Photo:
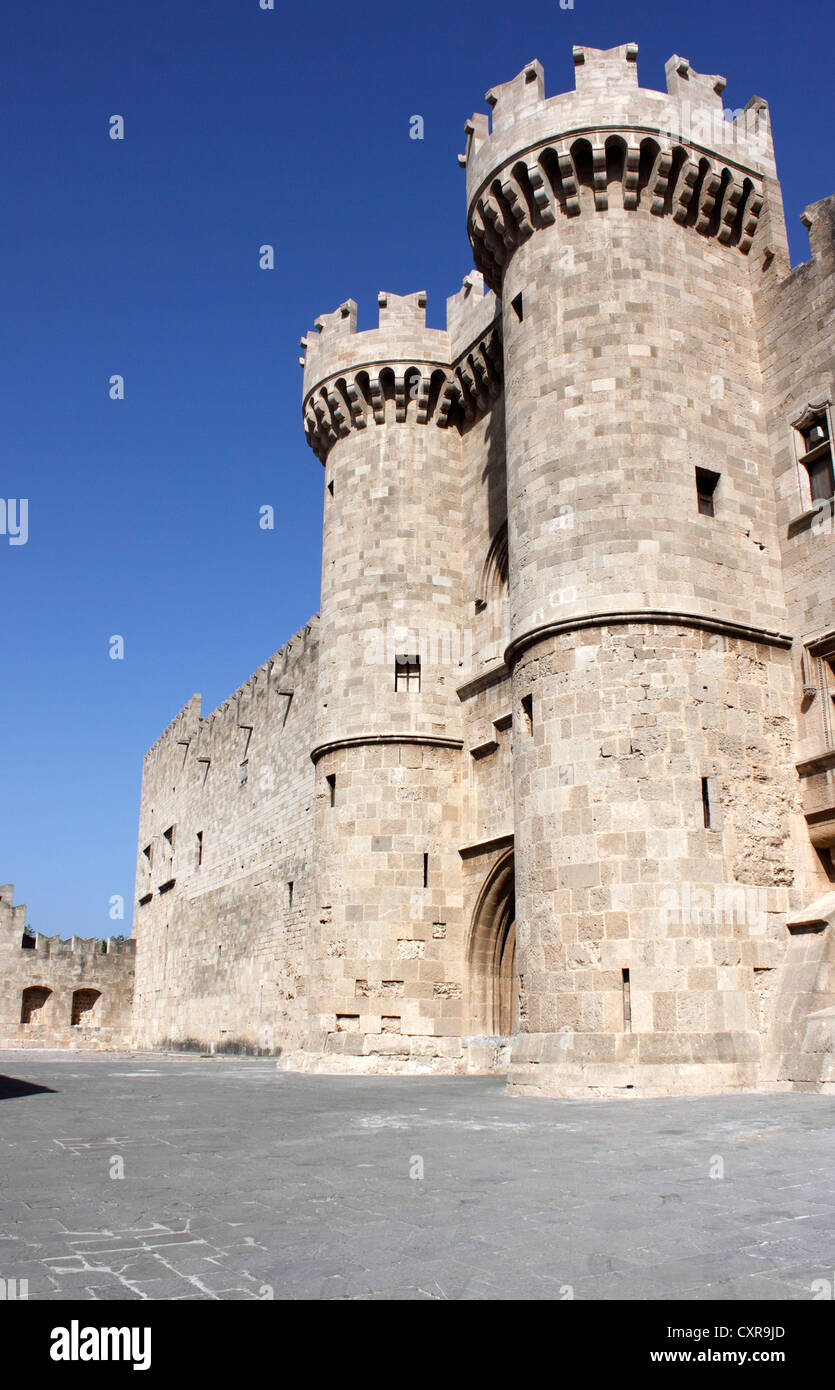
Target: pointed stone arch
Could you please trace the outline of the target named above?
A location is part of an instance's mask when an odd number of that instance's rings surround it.
[[[469,1030],[474,1037],[508,1037],[516,1031],[518,993],[516,961],[514,853],[511,847],[492,866],[480,890],[473,914],[468,946],[468,972]]]

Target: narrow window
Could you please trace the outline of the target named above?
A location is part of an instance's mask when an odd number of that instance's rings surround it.
[[[423,886],[424,888],[428,887],[428,875],[429,857],[428,853],[423,853]]]
[[[329,804],[332,808],[335,804],[336,777],[335,774],[330,774],[326,776],[326,780],[329,791]]]
[[[831,500],[835,495],[835,473],[827,412],[821,412],[798,431],[801,437],[800,456],[809,478],[811,498],[813,502]]]
[[[203,850],[203,832],[199,831],[196,835],[197,861],[197,867],[202,866]]]
[[[328,492],[332,499],[334,493],[334,484],[333,480],[328,482],[327,487]]]
[[[713,517],[715,513],[715,507],[714,496],[720,475],[710,470],[695,468],[698,503],[698,510],[701,515]]]
[[[521,705],[523,720],[524,731],[526,736],[532,735],[533,731],[533,698],[531,693],[521,698]]]
[[[623,1004],[624,1030],[628,1032],[631,1031],[632,1016],[631,1011],[631,989],[630,972],[629,968],[622,968],[622,990]]]
[[[419,656],[407,654],[395,657],[395,691],[420,691],[421,663]]]
[[[168,845],[169,851],[173,853],[174,845],[174,838],[175,828],[172,824],[164,833],[164,838]]]
[[[709,780],[706,776],[701,778],[701,787],[703,814],[704,828],[711,828],[711,814],[709,794]]]
[[[146,862],[145,866],[146,870],[150,870],[152,863],[152,847],[150,843],[141,851]]]
[[[292,909],[293,904],[294,882],[292,881],[287,881],[287,901],[288,909]]]
[[[248,777],[248,762],[245,761],[240,764],[239,771],[239,785],[243,785],[247,783]]]
[[[523,297],[521,292],[515,298],[511,300],[511,306],[519,322],[523,321]]]

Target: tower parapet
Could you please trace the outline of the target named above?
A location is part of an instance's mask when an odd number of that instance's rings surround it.
[[[490,286],[500,294],[502,269],[515,247],[540,228],[587,213],[607,211],[609,204],[671,220],[746,255],[752,250],[769,181],[776,176],[766,102],[754,96],[742,111],[729,112],[723,106],[724,77],[698,74],[684,57],[674,56],[667,64],[667,94],[638,87],[637,45],[629,43],[609,50],[574,47],[576,91],[545,98],[543,65],[532,61],[512,80],[491,89],[485,97],[492,110],[492,130],[487,115],[476,114],[466,123],[467,151],[460,159],[467,172],[468,225],[476,263]]]
[[[458,294],[448,299],[448,325],[444,331],[426,327],[426,295],[422,291],[402,296],[380,291],[378,328],[357,333],[357,304],[351,300],[316,320],[316,333],[302,338],[304,375],[303,412],[307,440],[323,464],[335,440],[371,424],[382,425],[389,411],[395,423],[404,423],[412,407],[416,424],[433,422],[443,430],[456,418],[471,420],[486,410],[501,388],[501,332],[494,295],[485,293],[481,274],[471,272]]]

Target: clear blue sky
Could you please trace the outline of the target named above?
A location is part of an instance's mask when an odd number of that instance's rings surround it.
[[[207,712],[228,695],[318,608],[322,469],[303,441],[298,340],[318,314],[353,296],[360,304],[360,327],[373,326],[377,291],[429,291],[429,323],[443,326],[444,300],[471,266],[465,228],[464,177],[456,163],[466,117],[485,108],[483,93],[537,56],[545,65],[548,94],[573,87],[572,46],[638,42],[641,85],[664,88],[663,61],[676,51],[700,70],[727,76],[726,106],[742,106],[754,91],[771,103],[794,261],[808,257],[808,239],[796,219],[806,204],[832,192],[832,5],[717,0],[681,7],[657,0],[576,0],[572,10],[553,0],[340,4],[281,0],[268,12],[255,0],[6,0],[0,23],[5,164],[0,245],[4,273],[1,496],[29,499],[29,542],[14,548],[0,535],[0,590],[3,619],[0,782],[0,882],[13,881],[38,931],[101,936],[130,929],[142,755],[196,689]],[[277,269],[258,270],[260,244],[275,245]],[[115,372],[125,377],[125,400],[110,401],[107,382]],[[110,921],[107,904],[115,893],[125,898],[125,922]],[[275,531],[258,529],[258,508],[276,506]],[[113,114],[126,118],[124,142],[107,136]],[[108,658],[110,635],[124,636],[125,660]],[[409,117],[424,116],[425,140],[409,140]]]

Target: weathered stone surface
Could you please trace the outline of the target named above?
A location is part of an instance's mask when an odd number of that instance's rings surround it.
[[[128,939],[60,938],[25,932],[26,905],[13,903],[14,885],[0,886],[0,1047],[22,1047],[90,1049],[117,1047],[130,1035],[134,974],[135,941]]]
[[[833,1087],[833,919],[828,909],[810,938],[794,927],[835,881],[835,521],[823,459],[832,436],[835,197],[807,208],[812,259],[791,271],[766,103],[723,111],[724,79],[671,57],[665,94],[640,87],[636,45],[575,49],[576,91],[548,97],[539,62],[487,93],[491,111],[466,122],[467,224],[477,268],[448,301],[445,329],[426,327],[426,295],[380,292],[378,327],[357,332],[357,303],[348,299],[302,340],[304,431],[325,472],[321,612],[219,709],[204,717],[196,695],[145,757],[136,896],[137,976],[131,1038],[139,1046],[266,1052],[288,1068],[357,1072],[506,1070],[514,1090],[551,1094],[655,1094],[763,1086]]]

